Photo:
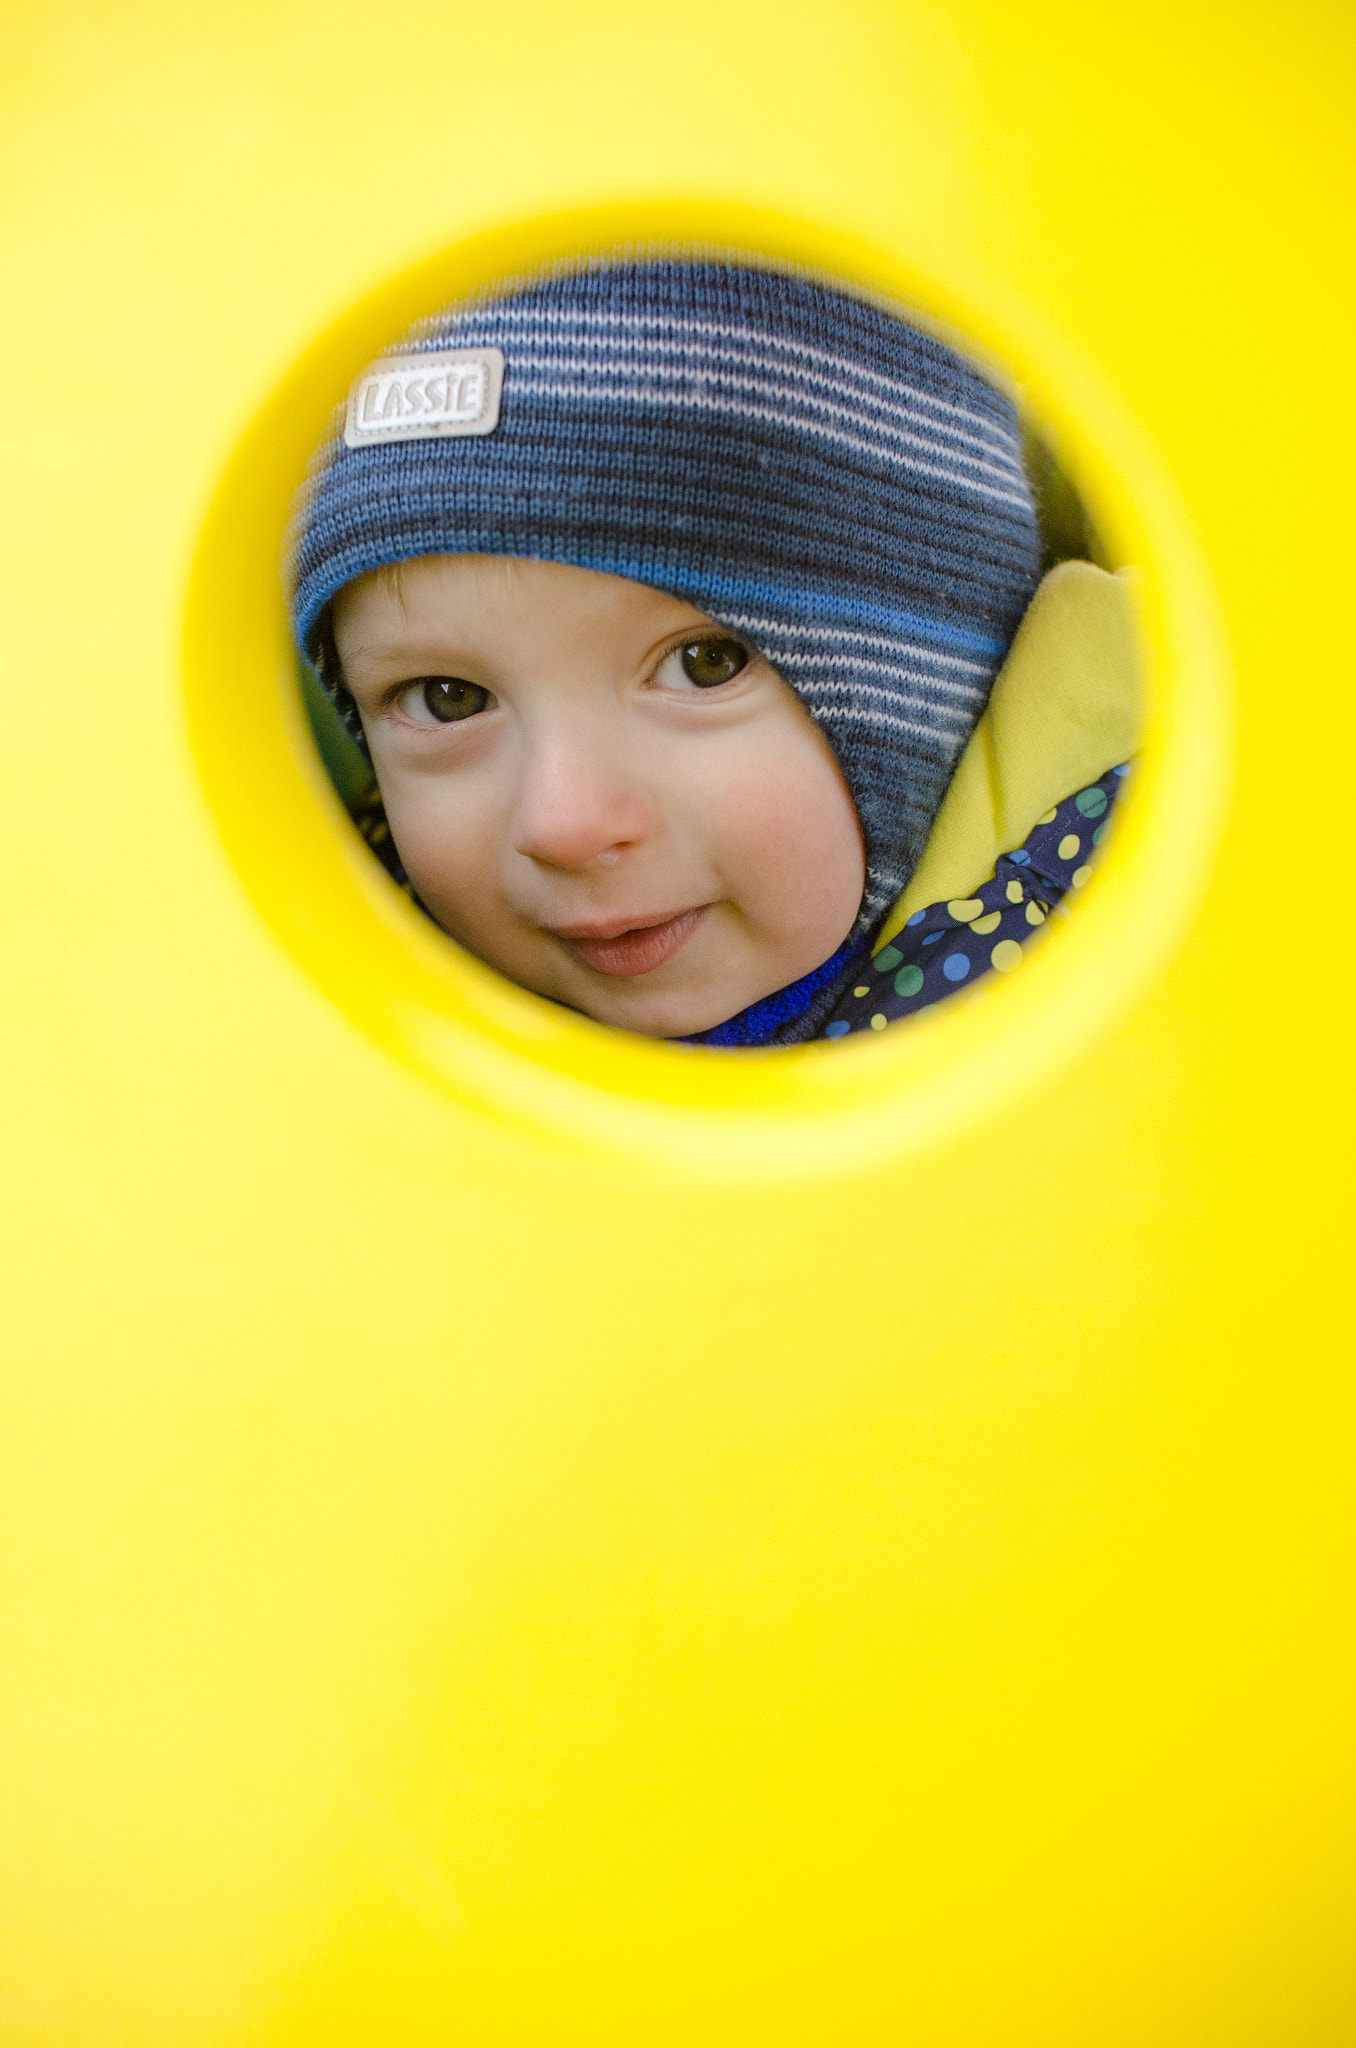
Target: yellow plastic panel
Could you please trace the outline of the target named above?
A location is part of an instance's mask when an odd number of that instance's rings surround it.
[[[1351,30],[1337,6],[1039,10],[972,3],[518,7],[42,3],[8,10],[3,94],[6,1213],[0,2040],[8,2048],[898,2044],[916,2048],[1336,2048],[1356,2035],[1351,1943],[1347,794]],[[411,312],[498,269],[646,232],[804,256],[916,303],[1013,365],[1142,588],[1153,695],[1150,747],[1104,868],[1048,945],[983,1001],[857,1048],[718,1060],[626,1041],[553,1013],[447,953],[367,871],[309,754],[287,674],[276,565],[288,492],[350,369]]]

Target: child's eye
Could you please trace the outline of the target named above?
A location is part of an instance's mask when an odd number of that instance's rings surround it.
[[[464,720],[484,710],[490,700],[490,693],[482,687],[461,679],[442,676],[421,677],[404,688],[398,700],[401,709],[416,722],[450,723]]]
[[[693,687],[708,689],[730,681],[746,667],[750,659],[750,652],[742,643],[730,637],[713,635],[685,642],[665,656],[656,673],[656,681],[668,688],[681,689]]]

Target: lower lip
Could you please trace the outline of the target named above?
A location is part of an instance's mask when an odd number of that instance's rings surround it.
[[[693,935],[709,906],[701,906],[658,924],[628,931],[609,938],[558,937],[572,954],[593,970],[612,977],[631,978],[652,972],[675,956]]]

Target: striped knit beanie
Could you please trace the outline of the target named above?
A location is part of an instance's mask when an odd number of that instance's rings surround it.
[[[478,553],[550,560],[625,576],[686,599],[764,654],[797,693],[832,745],[857,806],[867,849],[867,883],[855,934],[866,932],[906,884],[1037,579],[1040,547],[1014,406],[961,356],[878,305],[798,272],[705,260],[645,260],[578,267],[460,303],[419,326],[360,378],[303,491],[292,533],[292,616],[299,647],[316,660],[328,605],[342,586],[374,567],[428,554]]]

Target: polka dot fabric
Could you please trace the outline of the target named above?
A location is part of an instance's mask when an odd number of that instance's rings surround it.
[[[840,1000],[820,1036],[835,1041],[859,1031],[876,1031],[972,988],[985,977],[1012,973],[1022,964],[1026,948],[1052,913],[1060,911],[1066,894],[1084,885],[1129,767],[1124,763],[1043,815],[1022,846],[999,858],[993,876],[968,897],[938,903],[915,912],[887,946],[865,960],[859,974]]]

